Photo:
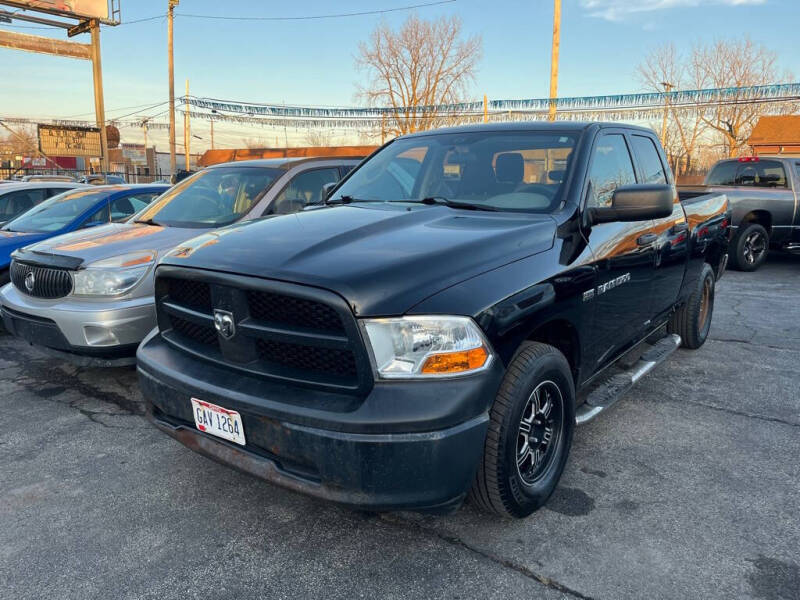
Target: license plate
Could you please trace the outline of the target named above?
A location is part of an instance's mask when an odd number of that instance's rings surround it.
[[[191,399],[195,423],[198,430],[233,442],[245,446],[245,439],[241,416],[238,412],[194,398]]]

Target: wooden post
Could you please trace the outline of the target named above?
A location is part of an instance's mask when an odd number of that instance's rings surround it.
[[[189,93],[189,81],[187,78],[186,83],[185,108],[184,109],[184,129],[185,161],[185,170],[190,172],[190,140],[191,136],[190,127],[190,116]]]
[[[386,117],[385,112],[382,112],[381,117],[381,144],[382,146],[385,142],[386,132],[386,127],[385,123]]]
[[[168,0],[167,27],[168,76],[169,84],[169,133],[170,155],[170,166],[171,174],[176,174],[176,141],[175,118],[175,101],[174,78],[173,41],[173,25],[174,17],[173,12],[174,6],[178,4],[180,0]]]
[[[483,121],[484,123],[488,123],[488,99],[486,94],[484,94],[483,103]]]
[[[669,103],[669,98],[668,94],[674,86],[668,82],[661,82],[664,87],[665,96],[664,99],[664,109],[662,125],[661,138],[661,142],[665,147],[666,137],[667,121],[668,117]]]
[[[104,104],[102,74],[100,43],[100,24],[98,20],[92,19],[90,24],[91,36],[93,77],[96,120],[97,126],[100,131],[101,151],[101,155],[100,159],[102,172],[107,173],[109,169],[108,158],[108,145],[105,124]]]
[[[550,93],[549,116],[549,121],[555,121],[556,117],[557,100],[559,50],[560,42],[561,4],[561,0],[554,0],[554,10],[553,33],[551,57]]]

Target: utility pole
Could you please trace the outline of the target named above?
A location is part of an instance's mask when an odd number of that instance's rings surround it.
[[[561,9],[561,0],[554,0],[554,9],[553,32],[551,56],[550,93],[549,115],[548,117],[550,121],[555,121],[556,117],[556,105],[558,81],[558,67],[560,39]]]
[[[170,164],[171,174],[176,174],[176,143],[175,120],[175,101],[174,78],[173,41],[173,25],[174,17],[173,10],[180,0],[168,0],[167,27],[168,76],[169,78],[169,132],[170,154]]]
[[[483,121],[484,123],[488,123],[488,99],[486,94],[484,94],[483,103]]]
[[[667,125],[668,114],[669,106],[669,93],[674,87],[674,85],[668,82],[661,82],[661,84],[664,88],[665,95],[664,98],[664,111],[663,116],[661,136],[661,140],[662,146],[665,146]]]
[[[101,151],[101,155],[100,159],[102,172],[107,173],[109,168],[108,161],[108,145],[105,124],[104,103],[100,45],[100,22],[96,19],[92,19],[90,23],[91,39],[91,57],[92,61],[95,104],[96,120],[97,126],[100,131]]]
[[[191,170],[190,165],[190,137],[191,139],[190,126],[189,101],[189,81],[187,78],[186,83],[186,90],[184,116],[184,130],[185,162],[185,168],[187,172]]]
[[[210,121],[210,134],[211,150],[215,149],[214,138],[214,123],[213,116]]]

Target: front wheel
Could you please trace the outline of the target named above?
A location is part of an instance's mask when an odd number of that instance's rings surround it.
[[[743,271],[753,271],[759,268],[766,260],[770,242],[767,230],[761,225],[757,223],[750,223],[742,226],[736,238],[730,251],[730,259],[736,269]]]
[[[482,458],[470,492],[470,500],[483,509],[505,517],[525,517],[544,505],[554,490],[563,472],[571,445],[575,423],[575,390],[570,367],[564,355],[552,346],[535,342],[525,344],[511,362],[490,412],[490,422]]]

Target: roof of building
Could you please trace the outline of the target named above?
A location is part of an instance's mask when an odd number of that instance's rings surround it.
[[[800,144],[800,115],[788,115],[784,116],[766,116],[760,117],[749,138],[748,144],[752,146],[767,145],[777,145]]]

